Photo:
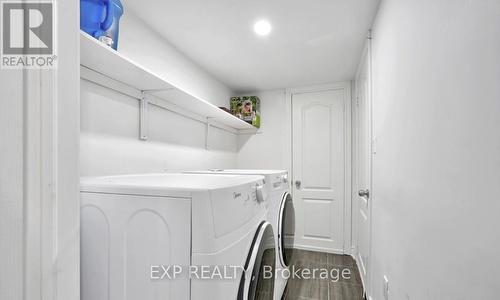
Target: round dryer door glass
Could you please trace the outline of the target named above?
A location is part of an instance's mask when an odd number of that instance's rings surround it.
[[[283,266],[288,267],[290,264],[292,258],[294,242],[295,230],[295,212],[293,203],[293,199],[289,193],[285,193],[282,199],[279,216],[279,242],[280,259]]]
[[[238,293],[238,300],[252,300],[256,299],[261,300],[272,300],[274,291],[275,269],[275,263],[276,261],[274,236],[271,224],[267,222],[263,222],[258,229],[246,261],[245,267],[245,271],[242,276]]]

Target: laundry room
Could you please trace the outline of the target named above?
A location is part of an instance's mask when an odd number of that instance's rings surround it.
[[[0,180],[0,300],[350,300],[497,299],[500,241],[497,236],[500,184],[500,59],[500,0],[320,0],[314,1],[202,0],[1,0],[0,107],[1,157]]]

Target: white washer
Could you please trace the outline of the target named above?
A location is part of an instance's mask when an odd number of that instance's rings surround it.
[[[166,299],[179,300],[232,299],[251,300],[260,283],[256,280],[261,264],[259,253],[266,248],[266,235],[273,235],[270,224],[266,221],[267,215],[264,203],[263,176],[213,176],[190,174],[145,174],[91,178],[82,178],[81,184],[81,300]],[[226,279],[197,279],[189,273],[189,266],[198,266],[205,266],[245,266],[245,275],[240,271]],[[154,266],[178,265],[183,267],[183,272],[174,279],[152,279],[150,275],[164,275],[163,271]]]
[[[291,258],[294,240],[295,226],[295,213],[292,198],[289,191],[288,174],[287,170],[265,170],[231,169],[211,169],[202,171],[190,171],[184,173],[211,174],[218,175],[222,174],[233,175],[246,175],[250,176],[261,175],[265,177],[265,189],[269,196],[268,221],[272,224],[275,237],[275,251],[276,263],[275,267],[277,271],[275,276],[274,293],[273,299],[278,300],[282,298],[284,290],[286,286],[288,277],[288,270]]]

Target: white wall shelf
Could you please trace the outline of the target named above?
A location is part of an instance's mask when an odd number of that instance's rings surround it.
[[[82,78],[86,79],[134,97],[139,100],[144,99],[144,95],[151,96],[151,99],[159,99],[173,105],[161,106],[171,111],[193,118],[193,113],[198,121],[203,120],[209,125],[225,129],[226,125],[233,133],[249,134],[256,133],[259,129],[222,110],[208,101],[199,98],[173,85],[158,75],[152,72],[116,51],[104,45],[84,32],[80,32],[81,63],[82,69]],[[147,133],[141,128],[141,139],[147,139]],[[147,104],[159,105],[154,101],[147,101]],[[141,110],[141,116],[148,116]],[[109,80],[102,80],[106,76]],[[144,105],[140,106],[145,109]]]

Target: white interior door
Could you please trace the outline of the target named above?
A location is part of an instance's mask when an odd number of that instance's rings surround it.
[[[370,254],[371,236],[371,203],[370,199],[371,183],[371,159],[372,151],[371,147],[372,143],[371,122],[370,71],[370,64],[369,45],[367,45],[356,79],[356,93],[357,133],[356,146],[357,152],[356,159],[357,161],[355,174],[356,178],[358,191],[356,194],[355,211],[357,223],[356,225],[357,231],[357,259],[361,275],[365,288],[368,288],[369,282]]]
[[[295,247],[313,249],[331,252],[344,253],[344,210],[346,170],[346,118],[344,114],[348,92],[348,86],[309,92],[292,93],[292,129],[293,151],[292,157],[293,169],[293,193],[296,210],[296,236]]]

